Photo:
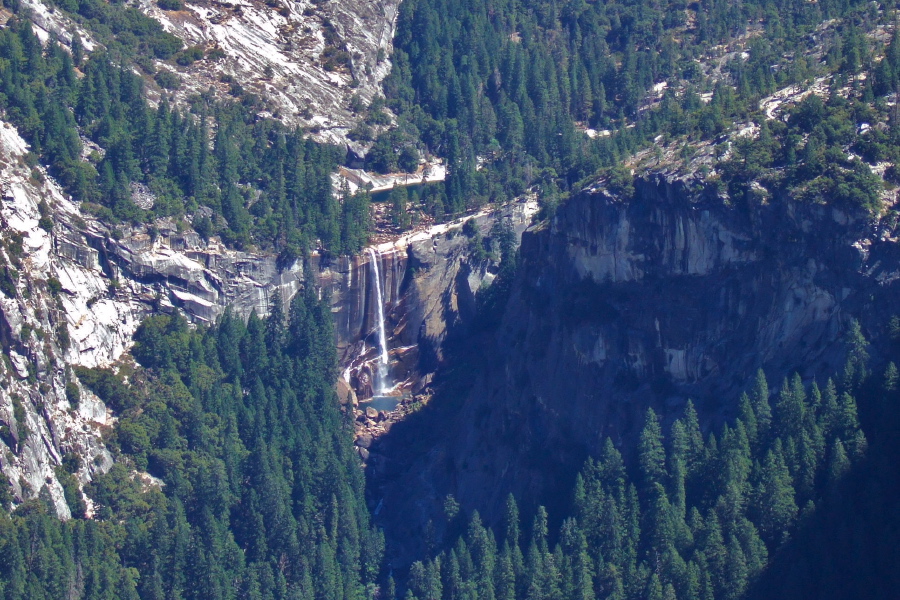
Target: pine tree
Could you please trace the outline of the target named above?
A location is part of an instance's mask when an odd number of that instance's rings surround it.
[[[885,370],[883,389],[888,393],[896,391],[898,388],[898,381],[900,381],[900,374],[894,362],[890,362]]]
[[[702,557],[701,568],[705,562],[706,568],[701,570],[709,574],[711,591],[717,597],[722,597],[727,586],[727,551],[718,518],[714,512],[710,511],[704,520],[705,524],[704,534],[699,547],[702,551]]]
[[[626,596],[623,579],[620,570],[613,564],[607,564],[601,576],[601,581],[600,590],[606,592],[606,597],[610,600],[625,600]]]
[[[456,549],[452,549],[447,557],[447,561],[442,561],[445,566],[443,573],[442,586],[445,595],[449,598],[460,598],[464,590],[464,584],[457,555]]]
[[[657,490],[661,490],[666,478],[665,457],[661,430],[657,416],[652,408],[647,410],[644,428],[641,433],[638,446],[639,460],[643,487],[648,493],[655,494]]]
[[[790,385],[787,379],[784,380],[776,403],[773,435],[785,442],[790,439],[798,437],[804,421],[805,401],[806,396],[799,375],[795,374]]]
[[[822,393],[816,381],[814,380],[810,388],[809,403],[807,414],[809,416],[815,417],[821,409],[822,403]]]
[[[736,537],[730,534],[726,547],[727,557],[724,581],[723,599],[735,600],[741,597],[748,584],[749,577],[749,573],[744,553]]]
[[[749,397],[747,393],[742,393],[739,400],[739,411],[738,418],[744,425],[749,442],[754,450],[758,450],[758,428],[756,415]]]
[[[754,386],[750,395],[750,399],[756,416],[758,436],[759,440],[767,440],[770,433],[770,429],[772,421],[772,413],[769,402],[769,388],[763,371],[760,368],[757,372]]]
[[[839,420],[840,420],[838,398],[836,387],[832,379],[828,379],[823,396],[819,420],[819,426],[825,439],[829,439],[833,436]]]
[[[746,517],[742,517],[737,523],[735,527],[735,534],[739,541],[745,557],[749,579],[753,580],[764,570],[767,565],[768,557],[768,551],[764,542],[760,537],[759,532],[755,525]]]
[[[648,584],[647,589],[646,596],[648,600],[665,600],[663,589],[659,576],[655,573],[653,573]]]
[[[687,451],[686,437],[683,426],[677,420],[672,426],[672,451],[669,462],[669,494],[682,519],[685,517],[687,505],[686,488],[687,469],[685,456]]]
[[[688,478],[692,478],[698,475],[701,469],[705,451],[703,437],[700,427],[697,413],[693,405],[692,401],[688,400],[683,418],[686,441],[686,445],[685,458]]]
[[[820,459],[817,453],[815,445],[806,431],[803,431],[797,441],[797,463],[794,476],[795,486],[798,498],[810,498],[814,492],[815,478],[818,470]]]
[[[599,462],[597,464],[599,480],[606,490],[617,495],[623,494],[627,483],[626,478],[625,464],[620,453],[616,448],[611,439],[607,437],[604,443]]]
[[[846,336],[847,356],[842,379],[842,384],[846,390],[854,390],[865,381],[868,375],[868,363],[869,357],[867,349],[868,343],[862,333],[860,324],[856,319],[852,319]]]
[[[415,597],[424,600],[427,587],[427,578],[425,565],[420,561],[415,561],[410,567],[407,584],[408,586],[407,598],[411,593]]]
[[[514,580],[521,576],[524,568],[524,558],[521,548],[521,543],[519,511],[516,501],[513,495],[509,494],[506,501],[504,521],[505,530],[504,541],[504,545],[509,547],[509,558]]]
[[[589,555],[587,541],[574,519],[567,519],[563,524],[560,531],[560,546],[564,557],[562,567],[563,579],[562,592],[564,597],[576,600],[591,600],[595,597],[593,587],[593,568],[592,561]]]
[[[867,442],[860,428],[857,410],[856,400],[850,394],[845,392],[840,396],[840,403],[835,425],[835,435],[844,442],[849,454],[854,460],[860,458],[864,454],[867,447]]]
[[[831,449],[827,474],[827,478],[829,485],[835,485],[849,472],[850,466],[850,462],[841,440],[836,439]]]
[[[496,545],[492,535],[482,526],[479,515],[476,510],[471,517],[468,533],[468,545],[470,549],[475,567],[474,580],[474,585],[477,597],[487,600],[494,600],[495,596],[494,579],[494,573],[496,561]]]
[[[409,227],[410,221],[410,216],[407,209],[408,201],[408,189],[404,186],[396,186],[396,184],[390,194],[390,201],[391,205],[390,212],[393,225],[401,229],[405,229]]]
[[[73,64],[77,67],[80,67],[84,59],[84,55],[85,49],[81,38],[76,31],[72,36],[70,46]]]
[[[723,432],[719,452],[719,466],[721,470],[719,477],[720,482],[719,489],[724,491],[730,484],[739,490],[743,489],[751,470],[751,449],[742,420],[738,421],[734,429],[726,428]]]
[[[759,526],[762,537],[772,547],[777,547],[786,540],[791,526],[798,512],[791,478],[782,454],[780,440],[776,440],[774,447],[768,451],[763,462],[759,481],[754,492],[753,500],[755,519]]]
[[[516,600],[516,575],[510,549],[508,542],[504,542],[497,564],[496,586],[497,600]]]

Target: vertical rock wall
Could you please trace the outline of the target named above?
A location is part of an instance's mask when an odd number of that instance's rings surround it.
[[[420,417],[393,429],[369,448],[370,454],[383,456],[381,473],[373,473],[373,501],[383,502],[382,520],[394,540],[411,539],[412,530],[432,520],[439,524],[443,498],[452,493],[468,511],[477,509],[488,524],[498,522],[508,493],[549,507],[552,516],[564,513],[576,473],[608,436],[618,443],[636,436],[650,405],[668,421],[680,415],[688,398],[693,399],[707,428],[735,417],[736,401],[761,366],[775,385],[796,369],[808,381],[815,377],[822,381],[842,365],[845,349],[841,338],[851,317],[859,317],[868,336],[877,334],[891,314],[900,312],[900,253],[893,229],[860,216],[784,199],[759,205],[729,204],[687,181],[656,175],[637,181],[634,199],[615,198],[599,187],[576,196],[563,205],[552,222],[539,225],[523,234],[519,273],[497,331],[469,340],[456,360],[466,361],[468,389],[455,380],[443,396],[440,389]],[[406,491],[413,484],[422,489],[413,499]]]

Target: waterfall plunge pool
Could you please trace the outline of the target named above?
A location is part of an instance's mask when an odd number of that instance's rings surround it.
[[[384,411],[389,412],[394,410],[403,398],[401,396],[381,395],[376,395],[370,401],[360,402],[360,406],[364,409],[367,407],[371,407],[378,411]]]

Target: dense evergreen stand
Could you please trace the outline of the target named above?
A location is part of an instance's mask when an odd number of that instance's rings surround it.
[[[690,159],[692,143],[716,138],[737,120],[757,119],[760,134],[735,140],[711,181],[732,199],[751,202],[789,197],[876,213],[881,182],[868,165],[900,159],[900,118],[887,99],[900,88],[900,35],[885,45],[873,44],[865,33],[896,18],[893,4],[802,0],[695,3],[406,0],[401,6],[393,73],[386,83],[386,102],[399,117],[398,127],[378,138],[368,160],[373,169],[413,168],[422,149],[446,158],[449,180],[410,196],[397,190],[391,197],[395,225],[409,226],[408,203],[439,216],[512,197],[535,184],[549,213],[568,192],[603,170],[612,189],[627,197],[632,179],[615,164],[660,134]],[[329,311],[308,288],[287,309],[245,324],[229,314],[213,327],[192,330],[177,314],[150,317],[137,333],[136,366],[77,373],[119,416],[107,440],[119,463],[88,486],[89,507],[77,492],[78,456],[66,455],[58,472],[75,519],[60,523],[40,497],[0,516],[0,598],[363,598],[398,590],[382,565],[383,537],[370,527],[358,462],[350,444],[352,425],[339,411],[332,384],[337,374]],[[854,505],[883,506],[875,480],[890,467],[898,370],[889,368],[884,379],[868,374],[864,340],[852,329],[848,370],[820,387],[792,378],[771,395],[762,375],[739,402],[740,419],[704,438],[691,406],[666,432],[649,411],[633,466],[610,444],[586,465],[573,492],[572,513],[559,531],[548,531],[546,512],[520,517],[513,498],[502,530],[492,531],[447,499],[448,516],[463,536],[412,566],[398,594],[409,599],[606,598],[736,598],[796,583],[785,592],[801,598],[818,562],[839,570],[846,533],[826,528],[829,518],[840,524]],[[188,221],[204,238],[218,233],[230,246],[274,249],[286,263],[315,247],[342,254],[363,248],[371,226],[367,194],[333,193],[330,176],[343,157],[338,149],[304,139],[303,132],[257,116],[260,101],[236,89],[232,103],[197,95],[188,110],[146,104],[143,80],[127,66],[147,55],[184,64],[196,55],[132,7],[89,0],[57,4],[103,38],[107,50],[86,57],[77,39],[68,53],[53,41],[43,48],[19,5],[5,2],[16,14],[0,32],[0,108],[31,145],[30,166],[43,163],[81,206],[115,228],[167,216]],[[777,120],[762,120],[757,101],[780,87],[820,75],[832,77],[828,100],[812,95]],[[746,42],[749,58],[724,64],[730,85],[705,78],[696,61],[711,45],[736,39],[753,28],[762,30]],[[855,554],[849,560],[874,595],[888,552]],[[855,396],[876,408],[870,455],[857,415]],[[662,80],[686,85],[646,109],[649,90]],[[503,286],[479,296],[481,312],[502,310]],[[157,200],[144,210],[131,201],[135,185],[147,186]],[[388,121],[380,99],[366,108],[369,125]],[[864,518],[846,527],[871,533],[880,523]],[[611,132],[592,141],[576,128],[580,125]],[[822,40],[810,36],[825,19],[835,19]],[[162,89],[178,86],[177,78],[154,75]],[[3,506],[12,504],[7,486],[0,486]],[[133,478],[134,468],[159,480]],[[822,598],[842,588],[820,586]],[[100,150],[84,152],[84,138]],[[40,226],[54,228],[47,213]]]

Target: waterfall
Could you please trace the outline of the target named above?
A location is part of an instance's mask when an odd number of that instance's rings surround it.
[[[379,358],[377,362],[378,366],[378,393],[383,394],[387,392],[389,388],[388,383],[388,369],[389,361],[387,343],[384,320],[384,299],[381,282],[380,271],[380,255],[371,247],[367,249],[371,260],[372,270],[375,286],[377,309],[378,328]]]

